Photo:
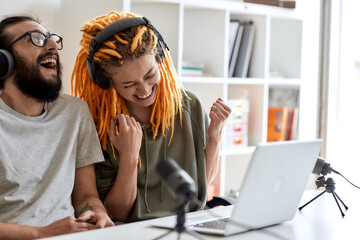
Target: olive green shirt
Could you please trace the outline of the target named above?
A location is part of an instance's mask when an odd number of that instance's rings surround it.
[[[181,125],[179,115],[175,120],[174,129],[174,133],[170,143],[170,130],[163,136],[157,136],[154,140],[150,124],[141,124],[143,133],[142,145],[140,151],[140,155],[142,167],[138,169],[137,184],[137,196],[132,210],[127,221],[128,222],[166,216],[174,214],[174,210],[179,206],[179,202],[171,194],[155,170],[157,164],[167,158],[172,158],[194,179],[197,189],[195,196],[197,200],[189,202],[186,211],[195,211],[203,208],[206,201],[206,182],[205,159],[205,150],[207,139],[207,130],[209,122],[207,115],[197,96],[190,92],[186,92],[189,98],[184,95],[183,102],[182,123]],[[104,153],[106,161],[96,165],[96,171],[98,191],[101,199],[104,200],[107,194],[110,190],[115,180],[119,165],[119,156],[117,150],[114,155],[110,145]],[[201,206],[195,203],[195,201],[200,202]]]

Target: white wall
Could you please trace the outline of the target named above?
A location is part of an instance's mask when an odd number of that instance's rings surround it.
[[[50,30],[52,32],[58,32],[59,28],[57,22],[58,18],[59,20],[61,0],[52,0],[48,1],[40,0],[1,0],[0,7],[0,18],[2,19],[7,16],[17,14],[22,14],[31,15],[39,18],[43,26]]]
[[[80,39],[82,34],[80,30],[84,23],[98,16],[104,15],[112,11],[121,11],[124,9],[123,2],[125,1],[117,0],[108,0],[104,1],[94,0],[61,0],[61,16],[59,20],[60,24],[60,29],[61,34],[64,39],[64,51],[62,51],[62,63],[64,70],[63,74],[64,92],[70,93],[71,85],[70,80],[73,68],[76,58],[78,52],[80,48]]]
[[[0,7],[0,18],[2,19],[7,16],[21,14],[31,15],[40,20],[41,24],[51,32],[61,35],[64,39],[64,48],[60,52],[60,57],[63,68],[63,92],[69,94],[70,94],[71,85],[70,80],[73,67],[75,62],[76,56],[80,48],[79,42],[81,37],[81,33],[80,29],[85,22],[99,16],[114,10],[118,11],[129,10],[129,1],[125,0],[108,0],[104,1],[94,0],[1,0]]]

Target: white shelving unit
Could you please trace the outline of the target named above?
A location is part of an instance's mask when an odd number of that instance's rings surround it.
[[[80,15],[75,4],[82,8],[84,1],[61,0],[61,11],[74,13],[75,19],[63,19],[61,25],[61,32],[72,48],[63,54],[69,65],[73,66],[78,48],[78,42],[80,38],[80,32],[74,34],[74,26],[81,27],[84,22],[96,16],[105,14],[111,10],[136,12],[149,18],[161,33],[169,46],[172,58],[181,80],[186,88],[198,94],[207,111],[219,96],[225,100],[236,98],[242,90],[247,89],[250,107],[249,115],[248,138],[249,147],[245,147],[234,150],[227,150],[223,147],[221,151],[221,169],[215,184],[217,188],[216,195],[227,195],[232,190],[237,190],[247,168],[249,160],[256,145],[267,141],[267,111],[269,104],[269,91],[273,88],[296,88],[299,92],[299,100],[297,104],[299,108],[299,139],[308,139],[315,138],[317,133],[317,118],[319,39],[320,0],[310,1],[296,1],[296,9],[289,9],[255,4],[245,3],[240,0],[111,0],[105,1],[101,4],[101,10],[97,9],[98,3],[94,0],[85,1],[87,6],[91,11],[83,11]],[[228,78],[229,40],[229,27],[230,19],[251,20],[255,25],[255,38],[250,65],[248,78]],[[181,66],[184,60],[197,60],[204,63],[207,77],[196,77],[182,76]],[[283,78],[270,78],[270,71],[280,71],[286,76]],[[71,74],[72,68],[65,68],[65,78]]]
[[[221,170],[216,181],[217,190],[216,194],[229,194],[231,190],[237,190],[247,168],[250,158],[255,147],[259,143],[266,142],[267,134],[267,109],[269,105],[269,88],[297,88],[300,94],[298,105],[300,110],[299,129],[299,139],[316,138],[316,120],[318,69],[317,71],[318,51],[312,52],[318,48],[319,40],[319,14],[320,5],[319,1],[308,3],[298,0],[296,9],[288,9],[245,3],[241,1],[231,1],[209,0],[197,1],[185,0],[159,1],[133,0],[130,5],[130,10],[143,15],[148,16],[163,35],[169,47],[180,77],[186,89],[192,90],[199,95],[206,109],[209,110],[213,102],[219,97],[226,100],[236,98],[242,89],[247,89],[250,105],[248,133],[249,139],[249,147],[228,150],[223,147],[221,154]],[[249,20],[253,21],[256,28],[255,39],[249,71],[249,78],[228,78],[229,32],[229,25],[230,19]],[[197,60],[205,63],[205,72],[210,77],[182,77],[181,68],[183,60]],[[286,76],[283,78],[270,78],[270,71],[280,71]]]

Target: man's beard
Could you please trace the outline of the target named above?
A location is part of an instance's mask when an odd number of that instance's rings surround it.
[[[21,56],[14,51],[13,54],[15,62],[16,62],[14,80],[15,84],[22,93],[27,96],[35,99],[39,102],[51,102],[57,99],[60,93],[62,86],[61,78],[62,76],[62,67],[59,60],[57,62],[57,75],[52,77],[52,79],[45,79],[42,75],[40,69],[40,61],[46,56],[51,56],[54,54],[50,53],[44,54],[39,56],[37,60],[37,65],[31,65],[27,62],[23,60]]]

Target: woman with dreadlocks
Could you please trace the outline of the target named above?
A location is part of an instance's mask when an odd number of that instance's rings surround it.
[[[166,188],[155,170],[157,164],[167,158],[172,158],[194,179],[197,189],[196,196],[197,200],[188,202],[186,211],[194,211],[203,208],[206,201],[206,188],[216,174],[218,167],[221,132],[231,111],[220,98],[211,107],[209,116],[211,120],[209,124],[208,117],[196,95],[183,89],[172,64],[168,50],[161,36],[147,19],[131,13],[110,12],[110,13],[87,22],[82,28],[81,49],[78,54],[72,76],[72,93],[85,100],[88,104],[96,125],[106,161],[96,166],[98,191],[110,216],[116,221],[128,222],[165,216],[172,214],[178,203]]]

